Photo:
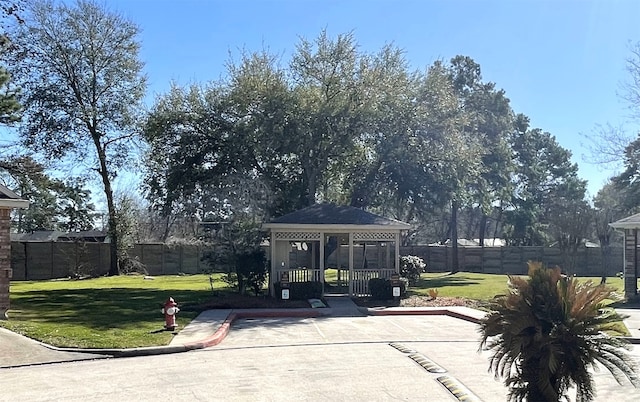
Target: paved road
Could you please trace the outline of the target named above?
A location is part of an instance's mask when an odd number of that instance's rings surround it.
[[[444,316],[372,316],[367,317],[329,317],[310,319],[249,319],[236,322],[226,339],[216,347],[181,354],[73,362],[6,369],[0,369],[0,401],[101,401],[105,400],[144,401],[170,400],[175,401],[274,401],[291,400],[314,401],[386,401],[395,400],[456,401],[454,397],[437,379],[446,375],[458,392],[468,390],[470,398],[475,396],[484,401],[506,401],[506,389],[487,372],[487,353],[477,353],[477,333],[475,324]],[[602,370],[597,376],[598,401],[637,401],[638,391],[630,386],[620,387]],[[424,367],[433,368],[435,363],[446,373],[431,373]],[[635,345],[634,356],[640,363],[640,349]],[[415,359],[409,357],[411,350]]]

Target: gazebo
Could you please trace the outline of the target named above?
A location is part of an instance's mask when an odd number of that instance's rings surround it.
[[[638,256],[638,232],[640,228],[640,214],[636,214],[609,224],[612,227],[623,231],[624,235],[624,265],[623,269],[624,281],[624,294],[628,301],[638,297]]]
[[[394,273],[399,272],[399,251],[401,231],[410,229],[411,225],[394,219],[386,218],[354,207],[323,203],[312,205],[308,207],[274,219],[262,226],[269,231],[271,268],[270,273],[270,289],[273,295],[274,284],[280,281],[283,273],[287,273],[290,282],[318,281],[325,285],[325,269],[334,268],[337,272],[338,282],[343,281],[348,285],[349,296],[369,294],[368,283],[371,278],[389,278]]]

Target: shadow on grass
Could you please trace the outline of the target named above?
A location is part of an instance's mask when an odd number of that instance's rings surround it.
[[[415,287],[418,288],[431,288],[448,287],[465,286],[479,284],[481,283],[475,280],[459,277],[451,275],[444,275],[440,277],[427,278],[427,279],[421,278],[418,282]]]
[[[173,297],[181,310],[178,316],[187,314],[193,317],[204,310],[211,309],[256,308],[291,308],[310,307],[306,301],[297,301],[283,302],[270,297],[260,296],[242,296],[233,291],[217,291],[213,293],[209,290],[170,290],[119,288],[101,289],[66,289],[29,291],[13,294],[11,302],[12,318],[18,321],[31,321],[46,324],[65,324],[81,326],[98,330],[131,328],[147,323],[157,323],[163,320],[162,308],[164,303],[169,297]]]
[[[68,289],[22,292],[11,296],[11,310],[15,311],[12,316],[17,320],[56,324],[73,324],[98,329],[127,328],[143,322],[156,322],[163,317],[161,309],[164,303],[169,297],[173,297],[179,306],[200,304],[213,297],[211,291],[205,290],[192,290],[160,291],[153,289],[110,288],[112,289]]]
[[[610,307],[624,309],[640,309],[640,300],[636,300],[632,301],[619,301],[612,303],[607,307]]]

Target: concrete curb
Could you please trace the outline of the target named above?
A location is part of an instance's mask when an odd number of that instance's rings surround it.
[[[380,309],[370,308],[363,308],[368,315],[376,316],[399,315],[444,315],[463,320],[477,324],[481,321],[481,317],[475,317],[446,307],[442,308],[422,308],[400,307],[398,308],[384,308]]]
[[[228,334],[234,321],[246,318],[315,318],[323,316],[330,316],[332,312],[331,308],[324,309],[258,309],[232,310],[220,327],[210,336],[199,341],[186,343],[182,345],[174,345],[119,349],[100,349],[62,348],[53,346],[40,342],[39,343],[48,348],[56,351],[83,353],[101,355],[107,355],[113,357],[125,357],[146,356],[179,353],[215,346],[222,342]],[[378,316],[405,315],[443,315],[477,324],[481,323],[481,317],[485,312],[465,307],[471,314],[467,314],[458,307],[430,308],[393,307],[389,308],[374,308],[358,307],[359,311],[365,315]],[[619,337],[633,344],[640,344],[640,338],[628,337]]]
[[[631,344],[640,344],[640,338],[630,337],[620,337],[618,338],[623,339],[625,340]]]
[[[102,355],[106,355],[114,357],[123,357],[144,356],[179,353],[189,351],[184,345],[166,346],[156,346],[135,348],[113,349],[99,349],[77,348],[62,348],[48,345],[44,345],[51,349],[59,351],[68,352],[93,354]]]

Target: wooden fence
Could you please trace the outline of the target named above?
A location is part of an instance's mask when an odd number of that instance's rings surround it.
[[[600,247],[579,248],[574,258],[564,256],[559,248],[545,247],[458,247],[458,262],[460,271],[487,273],[512,274],[527,274],[527,261],[540,261],[549,266],[560,266],[565,273],[574,274],[581,276],[612,276],[621,271],[623,266],[623,247],[611,247],[609,255],[604,257]],[[452,248],[443,246],[412,246],[408,247],[401,247],[401,255],[413,255],[421,257],[426,262],[428,272],[447,272],[451,270],[452,264]]]
[[[13,280],[36,280],[67,277],[77,273],[84,275],[103,275],[108,272],[110,257],[108,243],[39,242],[11,242],[11,264],[13,271]],[[556,248],[534,247],[459,247],[459,266],[462,271],[509,274],[525,274],[527,267],[526,262],[530,260],[541,261],[548,265],[566,266],[561,251]],[[222,266],[211,267],[203,257],[211,249],[197,245],[170,245],[156,243],[152,244],[137,244],[128,254],[144,264],[150,275],[189,274],[225,270]],[[609,256],[603,257],[600,248],[581,248],[573,262],[575,267],[571,273],[587,276],[612,276],[621,271],[623,266],[623,247],[613,247]],[[452,251],[450,247],[438,246],[411,246],[399,248],[401,255],[414,255],[422,257],[426,263],[428,272],[448,272],[451,268]],[[368,269],[383,269],[387,267],[369,264]],[[354,267],[361,269],[362,264],[358,260]]]
[[[11,249],[11,263],[13,271],[13,280],[38,280],[68,277],[75,274],[96,276],[108,274],[110,262],[109,243],[55,242],[12,242]],[[128,252],[129,256],[144,264],[149,275],[192,274],[205,272],[211,269],[210,265],[202,258],[208,250],[200,246],[190,245],[170,245],[154,243],[152,244],[137,244]]]

